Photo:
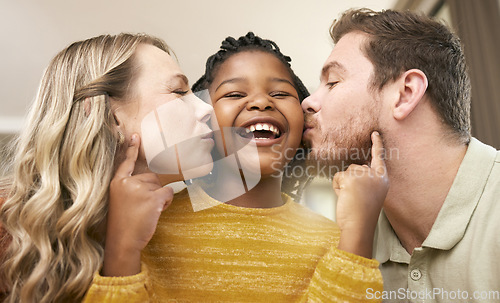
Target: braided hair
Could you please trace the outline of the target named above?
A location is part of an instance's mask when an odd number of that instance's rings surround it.
[[[232,37],[227,37],[222,43],[219,51],[208,58],[206,63],[204,75],[193,84],[192,91],[196,92],[207,89],[212,83],[221,65],[230,57],[235,54],[246,51],[253,51],[253,50],[265,52],[273,55],[282,62],[289,72],[301,103],[305,98],[309,96],[309,92],[300,79],[296,76],[291,67],[291,58],[283,54],[277,44],[273,41],[262,38],[249,31],[247,34],[236,39]],[[300,146],[294,157],[285,168],[282,181],[282,192],[288,194],[296,201],[300,201],[301,195],[304,188],[312,179],[304,173],[296,177],[290,174],[295,171],[294,168],[298,166],[305,166],[306,150]],[[304,172],[306,170],[302,169],[298,171]]]

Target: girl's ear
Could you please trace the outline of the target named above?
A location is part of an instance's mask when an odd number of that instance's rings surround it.
[[[393,109],[393,115],[396,120],[404,120],[415,108],[423,97],[425,93],[428,86],[428,81],[426,76],[421,70],[417,69],[412,69],[405,72],[396,82],[400,82],[400,89],[399,98]]]

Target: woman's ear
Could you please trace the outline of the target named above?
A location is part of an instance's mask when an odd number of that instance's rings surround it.
[[[124,147],[124,142],[126,141],[124,125],[122,122],[124,118],[120,112],[116,107],[112,107],[111,110],[115,124],[114,128],[118,137],[118,146],[120,147]]]
[[[113,117],[117,127],[120,127],[122,125],[121,120],[121,119],[115,110],[112,111]]]
[[[115,125],[118,129],[123,128],[123,119],[124,121],[123,113],[120,112],[120,107],[114,99],[110,97],[111,110],[115,123]]]
[[[399,98],[396,103],[393,110],[393,115],[396,120],[403,120],[412,112],[422,99],[425,93],[428,86],[428,81],[426,76],[421,70],[417,69],[411,69],[402,74],[398,80],[396,81],[400,83],[400,91]]]
[[[90,98],[86,98],[81,102],[83,102],[83,106],[86,118],[87,116],[88,118],[91,112],[91,102]]]
[[[116,106],[116,102],[111,102],[111,110],[115,124],[115,126],[114,127],[117,133],[118,137],[118,146],[122,146],[125,141],[125,131],[123,122],[125,118],[122,111],[120,111],[120,107]]]

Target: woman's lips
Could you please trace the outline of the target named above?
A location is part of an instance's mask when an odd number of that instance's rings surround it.
[[[202,143],[203,142],[208,144],[212,144],[212,147],[215,143],[213,138],[214,136],[213,131],[211,131],[201,136]]]
[[[201,136],[202,139],[213,139],[213,131],[211,131]]]

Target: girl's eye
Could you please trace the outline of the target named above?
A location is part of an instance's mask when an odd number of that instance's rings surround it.
[[[339,82],[340,81],[334,81],[336,82],[332,82],[326,83],[326,86],[330,89],[334,88]]]
[[[271,93],[270,96],[279,98],[282,97],[286,97],[290,96],[290,94],[286,92],[273,92],[275,93]]]
[[[233,93],[229,93],[223,96],[225,98],[242,98],[246,96],[242,93],[236,92],[231,92]]]

